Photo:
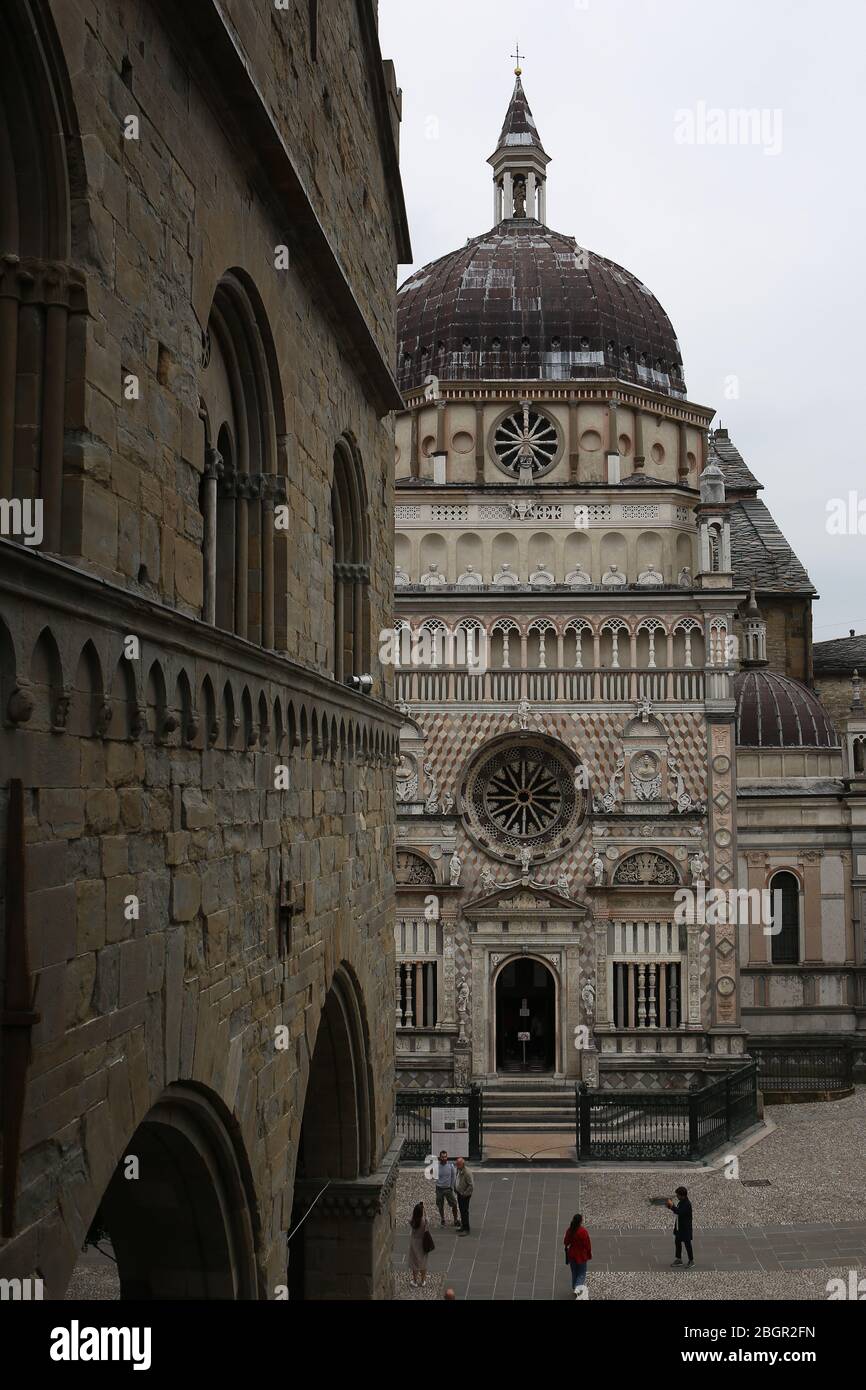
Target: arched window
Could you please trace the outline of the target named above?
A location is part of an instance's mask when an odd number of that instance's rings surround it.
[[[0,5],[0,315],[0,496],[11,503],[11,537],[56,553],[79,546],[82,499],[95,484],[88,478],[82,490],[80,475],[64,500],[64,445],[66,430],[85,426],[74,392],[67,392],[67,379],[84,377],[85,275],[71,264],[73,228],[77,239],[87,222],[87,206],[81,186],[84,167],[74,109],[61,63],[49,5],[19,2]]]
[[[800,885],[796,876],[787,871],[777,873],[772,877],[770,885],[773,920],[773,933],[771,937],[772,964],[798,964],[800,957]]]
[[[334,675],[339,682],[370,673],[370,623],[369,600],[370,575],[369,522],[366,490],[361,463],[354,448],[348,440],[341,440],[334,453],[334,472],[331,499],[333,539],[334,627]]]
[[[205,427],[206,453],[200,500],[203,522],[203,592],[202,615],[205,621],[269,648],[287,649],[287,537],[285,525],[278,526],[276,508],[286,506],[286,431],[276,354],[263,306],[250,280],[239,270],[231,270],[220,280],[215,293],[205,337],[201,384],[201,404]]]

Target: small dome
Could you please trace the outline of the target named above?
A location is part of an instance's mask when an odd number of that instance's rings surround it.
[[[398,382],[404,394],[421,386],[430,375],[446,380],[552,380],[617,379],[679,398],[686,395],[681,353],[671,321],[655,297],[638,278],[610,260],[580,248],[573,238],[558,234],[531,218],[513,218],[413,274],[398,292]]]
[[[738,746],[766,748],[838,748],[839,740],[835,728],[817,696],[800,682],[765,669],[749,669],[735,675],[733,686],[736,708],[736,741]]]

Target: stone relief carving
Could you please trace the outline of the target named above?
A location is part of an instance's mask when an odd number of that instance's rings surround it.
[[[619,757],[606,791],[602,796],[593,798],[593,811],[598,812],[612,812],[617,803],[623,778],[625,764],[624,757]]]
[[[450,884],[455,887],[459,886],[462,870],[462,861],[459,855],[455,850],[450,859],[449,866]]]
[[[672,864],[662,856],[647,851],[627,856],[621,860],[615,872],[613,881],[615,885],[640,885],[666,886],[678,884],[678,876]]]

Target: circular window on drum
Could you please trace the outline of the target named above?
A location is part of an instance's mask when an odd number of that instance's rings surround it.
[[[553,419],[528,401],[524,401],[515,409],[509,411],[499,418],[491,433],[491,449],[498,467],[513,478],[520,478],[524,470],[528,470],[531,477],[539,477],[550,471],[558,461],[562,453],[563,441],[559,428]]]
[[[469,773],[463,788],[463,808],[466,827],[472,837],[486,849],[500,858],[519,861],[528,850],[535,862],[559,855],[573,840],[586,815],[586,795],[575,784],[575,766],[565,750],[560,751],[552,741],[540,739],[536,741],[513,741],[479,759]]]

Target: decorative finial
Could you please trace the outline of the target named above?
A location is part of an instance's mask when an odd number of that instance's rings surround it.
[[[516,46],[516,50],[515,54],[511,55],[514,58],[516,65],[514,70],[517,77],[522,76],[521,58],[526,56],[520,54],[519,43]]]

